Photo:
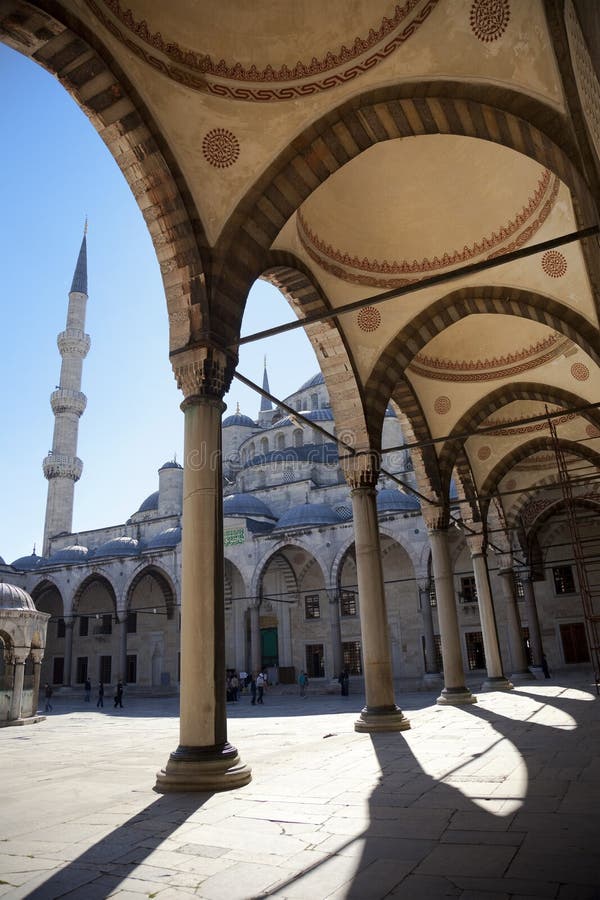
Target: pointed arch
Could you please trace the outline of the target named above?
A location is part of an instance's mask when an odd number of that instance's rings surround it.
[[[158,585],[161,591],[165,605],[167,619],[170,620],[174,618],[174,614],[177,603],[177,594],[171,578],[165,570],[155,564],[145,565],[136,572],[130,582],[126,590],[126,594],[125,615],[130,610],[132,598],[136,588],[145,577],[151,577]]]

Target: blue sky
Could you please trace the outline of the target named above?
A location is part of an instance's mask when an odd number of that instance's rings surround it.
[[[34,63],[0,43],[2,215],[0,219],[0,245],[2,249],[2,332],[0,374],[3,425],[0,465],[0,554],[7,562],[41,548],[47,487],[40,464],[51,447],[53,420],[48,398],[58,381],[61,361],[55,338],[65,327],[68,294],[82,237],[84,221],[88,216],[88,301],[86,329],[93,345],[84,363],[82,388],[89,402],[80,422],[78,454],[84,462],[84,473],[75,490],[74,531],[122,523],[158,485],[157,469],[165,460],[182,457],[183,416],[179,408],[182,397],[175,385],[168,358],[168,329],[163,286],[148,231],[123,176],[91,124],[56,79]],[[302,330],[241,348],[239,371],[261,383],[265,353],[272,392],[283,398],[318,370],[314,354]],[[294,317],[282,296],[273,287],[259,282],[251,291],[241,333],[251,333]],[[232,413],[239,401],[242,412],[255,417],[261,398],[235,381],[225,401]]]

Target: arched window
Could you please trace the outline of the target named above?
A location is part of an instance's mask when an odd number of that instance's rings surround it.
[[[256,450],[255,449],[255,445],[253,442],[249,445],[248,450],[248,460],[252,460],[252,459],[255,455]]]
[[[276,446],[278,450],[284,449],[285,447],[285,437],[284,433],[279,433],[276,438]]]
[[[321,444],[324,442],[324,438],[322,433],[318,430],[313,428],[312,433],[312,437],[313,443],[317,444]]]
[[[261,452],[264,456],[265,455],[269,452],[269,442],[267,438],[263,437],[261,440]]]
[[[314,392],[311,396],[311,409],[316,411],[319,407],[319,401],[318,394]]]
[[[295,447],[303,447],[303,433],[302,429],[295,429],[293,435],[293,442]]]

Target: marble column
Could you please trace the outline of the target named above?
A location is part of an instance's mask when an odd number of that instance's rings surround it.
[[[118,640],[118,671],[117,678],[125,683],[127,675],[127,612],[122,610],[118,614],[117,622]]]
[[[339,676],[343,668],[343,654],[341,630],[340,605],[340,597],[339,593],[334,587],[327,591],[329,614],[331,643],[332,651],[332,667],[331,678],[335,679]]]
[[[390,641],[386,608],[375,490],[379,469],[375,455],[367,452],[346,458],[343,463],[345,477],[351,488],[353,515],[365,685],[366,704],[354,726],[357,732],[382,732],[406,730],[411,724],[395,703]]]
[[[460,705],[474,703],[477,699],[466,686],[462,658],[452,570],[449,549],[447,528],[431,529],[428,525],[428,533],[431,549],[433,570],[435,582],[443,664],[444,687],[436,702],[441,705]]]
[[[32,649],[31,654],[33,661],[33,677],[32,704],[31,715],[35,716],[38,710],[40,682],[41,678],[41,666],[44,654],[43,649]]]
[[[532,659],[532,666],[541,671],[542,667],[542,662],[543,650],[539,620],[535,596],[534,581],[530,570],[523,570],[522,575],[522,582],[523,586],[525,607],[527,614],[527,619]]]
[[[423,624],[425,659],[425,672],[423,678],[424,685],[432,690],[441,688],[442,677],[437,664],[437,659],[433,618],[431,603],[430,579],[418,579],[417,583],[419,599],[419,605]]]
[[[480,619],[486,664],[487,677],[481,686],[481,690],[511,690],[514,686],[505,676],[503,672],[494,611],[485,552],[483,535],[471,535],[466,538],[471,557],[476,586]]]
[[[72,685],[72,659],[73,643],[74,619],[70,617],[65,619],[65,647],[63,669],[63,685],[69,687]]]
[[[218,350],[210,347],[198,347],[175,354],[172,358],[177,383],[184,394],[184,468],[182,541],[180,742],[162,771],[157,774],[156,792],[183,791],[213,791],[234,789],[249,783],[251,770],[241,762],[237,749],[227,741],[225,669],[224,561],[223,538],[221,420],[224,407],[222,398],[232,374],[231,360]]]
[[[533,680],[534,676],[529,672],[518,607],[514,583],[514,572],[512,567],[499,569],[499,573],[505,605],[511,665],[512,669],[510,679],[514,683]]]
[[[27,651],[14,649],[14,670],[12,694],[8,717],[8,721],[15,721],[21,718],[25,663],[28,653]]]
[[[251,674],[257,675],[262,670],[262,653],[260,623],[260,608],[257,602],[250,607],[250,629],[251,651]]]

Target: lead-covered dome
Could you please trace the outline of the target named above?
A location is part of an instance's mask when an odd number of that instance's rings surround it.
[[[304,383],[297,390],[297,392],[315,387],[324,383],[324,377],[322,372],[318,372]]]
[[[62,564],[69,564],[85,562],[89,554],[88,548],[82,545],[75,544],[58,550],[50,555],[47,561],[47,565]]]
[[[239,426],[251,428],[257,428],[256,422],[255,422],[248,416],[238,412],[237,412],[225,418],[222,422],[222,427]]]
[[[14,585],[5,583],[0,583],[0,609],[26,610],[37,611],[34,602],[30,595],[23,589]]]
[[[34,552],[30,555],[18,558],[11,563],[11,566],[22,571],[31,571],[37,568],[44,560],[44,558],[37,555]]]
[[[159,471],[166,469],[180,469],[184,468],[178,463],[174,460],[171,460],[164,463],[159,469]]]
[[[158,509],[159,499],[159,491],[155,491],[144,500],[137,511],[139,513],[151,511]]]
[[[293,507],[285,512],[277,522],[276,529],[282,529],[300,527],[306,527],[325,526],[339,524],[340,519],[331,506],[321,503],[306,503],[301,505]]]
[[[223,512],[224,516],[239,517],[261,517],[276,520],[276,517],[271,510],[263,501],[251,494],[245,493],[239,493],[230,495],[224,499],[223,508]]]
[[[388,488],[378,491],[376,499],[378,513],[405,512],[420,511],[420,505],[416,497],[410,494],[406,493],[394,488]]]
[[[138,554],[140,547],[139,541],[131,537],[124,536],[115,538],[104,543],[94,551],[94,558],[116,556],[130,556]]]
[[[178,526],[164,530],[147,541],[144,549],[158,549],[171,548],[177,546],[181,540],[181,528]]]

